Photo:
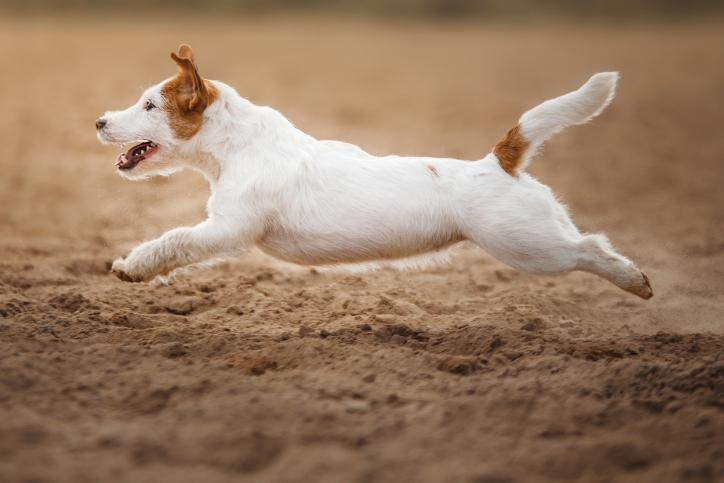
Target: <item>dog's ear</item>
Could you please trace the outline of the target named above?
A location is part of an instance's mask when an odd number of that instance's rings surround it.
[[[194,56],[191,47],[183,43],[178,50],[178,54],[172,52],[171,57],[178,66],[178,76],[181,81],[178,100],[180,106],[189,111],[195,111],[201,113],[205,110],[209,103],[210,99],[209,93],[204,81],[199,74],[194,62]]]
[[[181,44],[178,50],[178,57],[189,60],[194,63],[194,56],[192,48],[189,45],[185,44]]]

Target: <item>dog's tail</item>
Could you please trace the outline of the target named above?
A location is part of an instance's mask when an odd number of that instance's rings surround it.
[[[518,171],[524,168],[546,140],[554,134],[561,131],[567,126],[585,123],[602,112],[614,97],[617,81],[619,76],[617,72],[597,73],[578,90],[545,102],[523,114],[516,126],[509,130],[493,149],[493,153],[497,158],[502,168],[512,176],[516,176]]]

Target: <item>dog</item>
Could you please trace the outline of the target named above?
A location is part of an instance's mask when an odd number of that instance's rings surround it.
[[[601,113],[614,97],[618,72],[598,73],[576,91],[545,102],[526,112],[485,157],[476,161],[423,157],[373,156],[356,146],[342,142],[316,139],[299,130],[277,110],[252,104],[223,82],[203,79],[197,70],[192,49],[184,44],[172,56],[178,74],[145,91],[137,103],[123,111],[107,112],[96,121],[97,137],[104,144],[135,145],[117,157],[115,164],[120,175],[133,180],[172,173],[188,167],[202,173],[209,183],[212,193],[207,204],[208,219],[193,227],[179,227],[134,248],[127,257],[114,260],[111,272],[125,282],[148,282],[183,267],[235,256],[255,246],[273,257],[297,264],[315,266],[385,262],[414,264],[420,256],[433,255],[463,241],[472,241],[495,258],[520,271],[532,274],[560,274],[578,270],[593,273],[646,300],[654,295],[647,276],[628,259],[615,252],[605,235],[580,233],[550,189],[525,172],[525,167],[547,139],[567,126],[585,123]]]

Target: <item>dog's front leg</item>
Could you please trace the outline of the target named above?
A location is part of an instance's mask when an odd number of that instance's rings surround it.
[[[163,276],[178,268],[224,256],[229,256],[242,251],[248,246],[247,242],[248,238],[241,233],[235,232],[223,224],[212,220],[208,220],[194,227],[181,227],[167,232],[158,239],[143,243],[131,251],[125,259],[119,258],[113,262],[111,271],[120,279],[127,282],[148,282],[157,276]]]

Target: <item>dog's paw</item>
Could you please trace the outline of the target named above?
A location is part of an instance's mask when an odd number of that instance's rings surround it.
[[[634,286],[626,287],[623,289],[646,300],[651,299],[654,294],[649,280],[645,273],[639,272],[642,279],[640,284]]]
[[[136,278],[126,273],[124,259],[120,258],[114,261],[112,265],[110,273],[114,274],[116,277],[125,282],[134,283],[138,283],[142,281],[140,278]]]

